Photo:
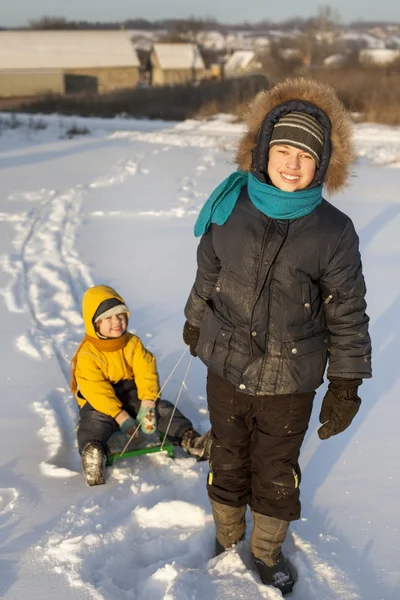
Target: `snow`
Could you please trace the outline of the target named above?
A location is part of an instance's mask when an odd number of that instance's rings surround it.
[[[386,43],[384,39],[380,39],[374,35],[369,33],[365,33],[352,31],[348,31],[343,33],[341,37],[343,40],[354,41],[358,43],[363,42],[367,48],[374,49],[383,49],[386,47]]]
[[[231,74],[236,71],[245,70],[249,65],[254,58],[255,57],[255,53],[251,51],[234,51],[231,55],[227,60],[224,65],[224,72],[227,74]]]
[[[201,31],[197,33],[196,38],[197,43],[208,49],[221,50],[225,50],[225,36],[221,33],[217,31]]]
[[[131,308],[131,327],[157,356],[161,381],[165,382],[184,349],[181,337],[184,304],[194,277],[196,241],[191,233],[195,217],[208,194],[233,168],[234,148],[242,127],[225,114],[207,121],[173,123],[138,121],[121,118],[109,120],[43,116],[46,129],[34,130],[30,116],[19,115],[16,129],[1,126],[0,147],[1,190],[0,195],[0,331],[3,386],[0,503],[1,552],[0,596],[6,600],[87,600],[194,600],[279,599],[279,591],[263,586],[252,567],[248,541],[213,559],[214,529],[205,487],[207,467],[177,449],[175,460],[158,453],[120,461],[107,470],[107,485],[96,488],[85,487],[75,446],[77,407],[68,389],[69,362],[84,332],[79,307],[83,292],[91,284],[104,283],[117,287]],[[298,575],[292,600],[396,600],[400,591],[399,514],[400,481],[398,424],[400,417],[398,351],[399,346],[400,206],[399,197],[400,129],[372,124],[356,125],[358,160],[351,189],[331,200],[350,215],[360,233],[374,352],[374,378],[361,386],[362,408],[351,428],[339,436],[320,443],[316,433],[320,400],[325,388],[321,388],[301,456],[303,518],[292,525],[284,548]],[[178,405],[202,433],[208,429],[204,366],[195,359]],[[186,356],[166,387],[165,397],[175,402],[188,361]],[[72,124],[87,126],[91,134],[67,139],[65,132]]]
[[[395,50],[384,48],[378,49],[364,49],[360,50],[359,58],[362,63],[367,64],[369,63],[379,65],[384,65],[389,64],[393,62],[400,57],[400,50]]]

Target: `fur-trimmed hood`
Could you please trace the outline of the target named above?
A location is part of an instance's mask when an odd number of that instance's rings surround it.
[[[239,169],[246,171],[258,171],[257,167],[254,163],[254,155],[262,142],[265,159],[265,171],[266,167],[269,140],[274,125],[280,117],[293,110],[305,111],[319,119],[323,125],[328,138],[325,144],[325,153],[320,167],[321,175],[321,180],[325,185],[328,193],[335,193],[348,185],[355,154],[353,146],[351,120],[344,107],[331,86],[310,78],[288,78],[269,90],[259,92],[250,104],[244,118],[246,131],[239,142],[236,159]],[[261,132],[264,139],[259,140]],[[292,101],[298,101],[294,107]],[[329,119],[330,123],[326,120],[326,115]]]

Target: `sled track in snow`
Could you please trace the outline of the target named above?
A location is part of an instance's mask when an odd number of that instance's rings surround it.
[[[79,218],[84,192],[80,188],[61,194],[57,193],[42,201],[41,205],[30,212],[30,222],[21,244],[20,253],[21,266],[20,277],[26,305],[34,325],[34,330],[30,332],[31,343],[35,346],[40,356],[44,358],[54,355],[67,383],[69,378],[68,348],[77,339],[77,326],[80,320],[80,295],[91,282],[85,268],[73,247],[79,225]],[[69,450],[75,446],[75,431],[71,424],[76,422],[76,406],[69,393],[61,389],[52,391],[41,401],[34,404],[35,411],[44,419],[44,426],[40,432],[48,447],[48,459],[40,465],[46,474],[57,476],[76,470],[78,464],[77,457]]]
[[[68,350],[82,339],[83,327],[81,316],[81,299],[84,292],[93,283],[88,269],[80,258],[75,246],[76,236],[81,224],[81,208],[84,200],[92,188],[116,186],[137,172],[137,163],[131,160],[116,164],[108,174],[97,179],[84,186],[80,185],[64,192],[58,192],[42,190],[38,193],[27,193],[26,197],[38,199],[42,198],[40,205],[32,209],[26,216],[25,220],[16,227],[21,231],[15,241],[17,251],[10,261],[11,271],[15,273],[11,288],[21,291],[35,327],[33,335],[39,346],[38,350],[42,356],[47,357],[53,352],[68,383],[69,383],[69,363]],[[12,290],[11,296],[16,306],[20,304],[18,298],[20,294]]]
[[[57,194],[42,203],[40,207],[32,211],[30,227],[21,245],[21,275],[26,305],[37,330],[42,352],[48,356],[50,346],[68,383],[69,370],[66,345],[76,337],[76,333],[70,331],[79,321],[80,301],[78,289],[82,292],[92,282],[86,277],[82,277],[82,263],[79,263],[76,253],[71,254],[71,248],[66,249],[66,232],[74,242],[78,226],[73,226],[74,218],[73,210],[78,216],[82,202],[82,191],[72,190],[65,194]],[[56,311],[58,305],[61,316],[65,309],[65,304],[76,316],[76,320],[63,317],[61,323]],[[60,298],[51,306],[57,294]],[[73,281],[79,281],[78,285]]]

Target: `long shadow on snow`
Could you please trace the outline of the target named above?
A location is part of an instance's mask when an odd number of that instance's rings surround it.
[[[127,139],[117,139],[103,138],[99,140],[98,138],[90,138],[87,142],[79,145],[73,144],[69,147],[64,147],[59,150],[40,151],[38,146],[38,152],[32,153],[27,153],[20,156],[15,156],[0,158],[0,169],[32,165],[38,164],[44,162],[51,162],[55,160],[64,158],[68,156],[86,152],[90,152],[107,147],[116,146],[127,146]],[[51,144],[57,141],[66,143],[66,140],[52,140]]]
[[[20,557],[28,550],[42,537],[44,532],[52,528],[59,519],[58,515],[16,537],[12,536],[24,526],[24,520],[22,516],[13,517],[20,512],[19,503],[23,500],[25,506],[29,503],[33,508],[39,506],[42,501],[40,492],[26,480],[15,472],[19,459],[17,458],[0,467],[0,479],[3,487],[19,491],[20,493],[13,501],[15,508],[0,513],[0,554],[6,558],[0,558],[0,598],[6,593],[18,579],[18,574],[20,563]],[[12,555],[18,558],[13,559]]]
[[[60,434],[60,438],[56,452],[44,462],[53,465],[58,468],[64,468],[73,471],[80,471],[80,460],[78,452],[76,432],[78,419],[78,410],[76,402],[74,398],[70,398],[70,394],[56,389],[49,392],[41,406],[51,411],[56,426]]]
[[[367,417],[370,410],[375,407],[380,398],[390,391],[399,379],[398,358],[398,349],[400,345],[400,295],[385,312],[378,317],[371,329],[374,377],[364,383],[360,391],[364,401],[359,414],[349,429],[334,439],[335,449],[328,447],[329,441],[322,444],[315,452],[304,470],[304,484],[302,488],[302,506],[312,506],[314,498],[319,488],[329,476],[347,444],[355,437],[363,419]],[[313,507],[309,510],[312,516],[306,538],[317,543],[318,534],[312,532],[323,532],[341,539],[341,554],[334,558],[345,572],[349,565],[357,564],[357,570],[353,575],[357,575],[357,583],[363,593],[363,600],[375,600],[380,597],[389,600],[397,600],[398,592],[393,588],[389,588],[380,582],[368,557],[374,542],[372,537],[368,542],[361,556],[357,554],[356,550],[345,542],[341,533],[335,530],[325,513]],[[396,216],[400,210],[398,206],[389,206],[373,222],[361,231],[364,251],[380,228]],[[318,400],[314,411],[319,410]]]

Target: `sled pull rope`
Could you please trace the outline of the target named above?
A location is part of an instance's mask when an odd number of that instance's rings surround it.
[[[174,367],[161,388],[154,402],[161,396],[163,390],[172,376],[178,366],[189,349],[189,346],[187,346]],[[142,419],[138,424],[136,428],[120,454],[120,457],[122,457],[132,440],[137,434],[139,430],[144,419]],[[168,426],[167,431],[170,426],[171,420]],[[172,414],[174,414],[175,408]],[[163,445],[165,438],[164,436]]]
[[[174,408],[171,414],[171,416],[167,427],[161,444],[160,451],[162,450],[170,427],[181,395],[183,388],[187,386],[185,384],[187,376],[190,369],[193,358],[193,356],[191,356],[183,379],[181,385],[179,392],[177,396]]]

